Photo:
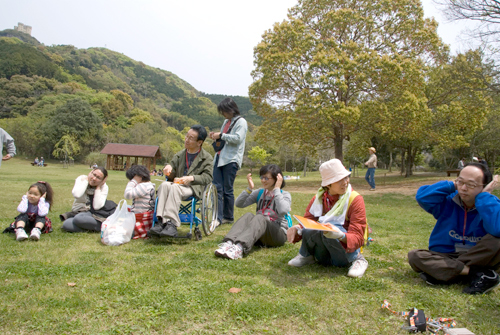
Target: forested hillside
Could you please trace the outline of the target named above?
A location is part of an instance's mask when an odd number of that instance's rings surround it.
[[[46,46],[27,34],[8,29],[0,32],[0,126],[7,130],[15,139],[18,152],[26,156],[51,156],[58,147],[71,144],[74,151],[71,156],[82,161],[89,153],[99,151],[107,142],[160,145],[164,157],[168,159],[183,146],[183,130],[196,122],[204,125],[208,130],[219,129],[224,119],[217,113],[216,104],[227,96],[205,94],[198,91],[188,83],[169,71],[154,68],[116,52],[103,48],[78,49],[70,45]],[[233,97],[250,123],[258,125],[262,120],[254,113],[247,97]]]

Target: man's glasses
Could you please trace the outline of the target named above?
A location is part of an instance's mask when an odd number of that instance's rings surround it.
[[[457,186],[460,187],[462,187],[464,184],[467,188],[468,189],[474,189],[479,186],[484,186],[484,184],[478,184],[470,182],[465,182],[461,179],[456,179],[455,181]]]

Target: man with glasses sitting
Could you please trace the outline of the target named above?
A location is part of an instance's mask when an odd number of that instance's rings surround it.
[[[493,180],[491,174],[485,166],[479,163],[469,163],[462,169],[458,178],[454,181],[441,181],[434,184],[420,187],[416,196],[416,200],[423,209],[434,216],[437,221],[429,239],[429,250],[411,250],[408,255],[408,261],[413,270],[419,273],[421,278],[431,285],[465,283],[464,293],[473,294],[487,293],[500,283],[500,278],[496,271],[500,268],[500,200],[490,193],[499,185],[500,179],[496,174]]]
[[[163,182],[158,189],[157,215],[158,223],[149,231],[149,235],[173,237],[177,237],[177,229],[181,224],[178,212],[182,200],[193,196],[200,198],[206,185],[212,182],[213,174],[213,157],[206,151],[202,147],[207,135],[206,129],[200,125],[195,125],[190,128],[185,138],[184,149],[179,152],[172,158],[171,162],[164,167],[163,172],[167,177],[167,181]]]

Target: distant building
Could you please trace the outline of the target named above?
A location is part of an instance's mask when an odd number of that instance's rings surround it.
[[[28,34],[31,36],[32,28],[31,26],[24,25],[24,24],[19,22],[17,27],[16,25],[14,28],[14,30],[15,30]]]

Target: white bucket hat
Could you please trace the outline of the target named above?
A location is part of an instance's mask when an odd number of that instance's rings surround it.
[[[350,172],[346,170],[342,163],[339,159],[332,159],[323,163],[319,168],[322,180],[321,186],[327,186],[331,184],[341,180],[351,174]]]

